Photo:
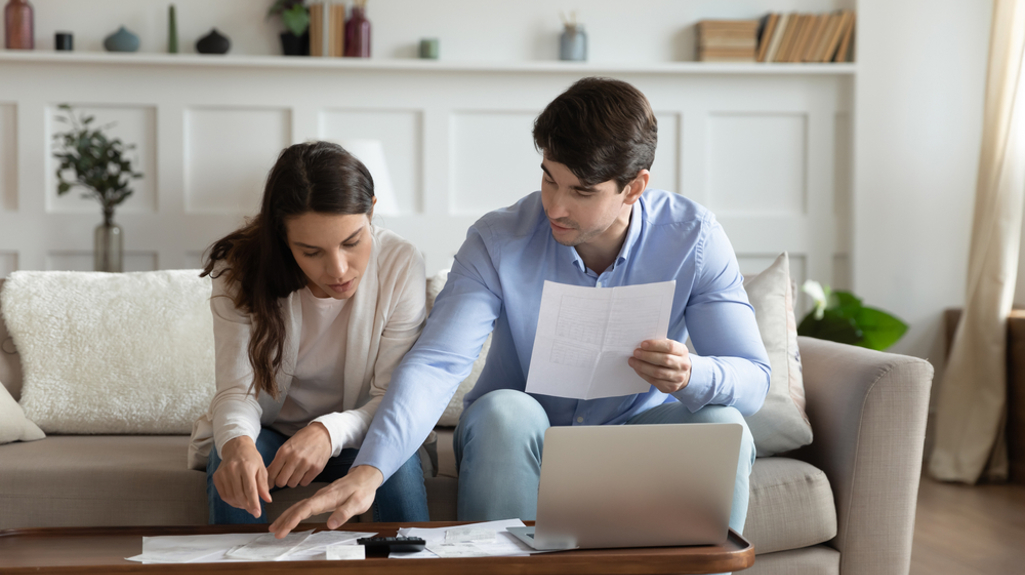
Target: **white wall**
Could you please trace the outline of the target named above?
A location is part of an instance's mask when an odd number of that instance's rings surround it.
[[[854,282],[856,291],[869,304],[893,311],[911,324],[911,330],[894,350],[930,358],[938,368],[942,362],[941,315],[943,308],[962,305],[965,291],[968,249],[982,126],[983,102],[992,2],[980,0],[860,0],[859,9],[858,75],[856,93],[856,159],[854,209]]]
[[[644,63],[694,59],[693,23],[703,18],[756,18],[771,10],[823,11],[853,4],[853,0],[646,0],[617,1],[609,0],[518,0],[510,3],[493,0],[369,0],[367,14],[372,23],[372,54],[376,57],[415,57],[415,46],[421,37],[439,37],[442,59],[485,61],[555,60],[561,25],[558,12],[576,10],[580,22],[584,23],[589,36],[591,61]],[[35,0],[37,48],[52,49],[55,30],[71,30],[74,34],[77,50],[101,50],[103,38],[123,24],[141,37],[141,51],[166,52],[168,0]],[[272,0],[173,0],[177,7],[180,50],[194,53],[194,42],[215,26],[233,41],[232,53],[260,55],[278,54],[278,22],[265,20],[264,15]]]

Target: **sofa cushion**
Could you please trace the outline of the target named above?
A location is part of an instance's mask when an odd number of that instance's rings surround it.
[[[205,525],[208,521],[205,472],[187,469],[185,461],[190,436],[49,436],[44,440],[26,444],[17,442],[0,447],[0,528],[88,526],[154,525]],[[266,509],[268,518],[273,519],[294,503],[313,494],[326,483],[315,482],[306,487],[272,491],[273,502]],[[324,514],[308,520],[325,522],[329,514]]]
[[[16,402],[20,398],[22,383],[22,371],[20,357],[14,345],[13,339],[8,332],[4,318],[2,304],[0,304],[0,381]],[[2,291],[6,279],[0,277],[0,291]]]
[[[0,445],[16,441],[30,441],[45,438],[44,433],[33,423],[26,418],[21,407],[13,398],[6,388],[0,384]]]
[[[790,278],[788,256],[785,251],[766,269],[757,275],[745,278],[744,286],[756,315],[757,324],[770,361],[771,370],[770,387],[761,409],[756,413],[745,418],[755,441],[758,457],[766,457],[793,450],[811,443],[813,434],[805,409],[805,395],[800,357],[797,342],[797,325],[794,312],[794,289]]]
[[[13,272],[0,291],[5,322],[21,357],[25,377],[20,400],[26,416],[48,433],[189,433],[196,418],[206,410],[214,391],[213,330],[209,307],[210,279],[198,277],[199,270],[171,270],[154,272],[115,274],[76,272]]]
[[[805,462],[789,458],[774,457],[757,459],[753,468],[750,483],[751,496],[744,535],[755,547],[758,554],[801,548],[825,542],[835,537],[837,530],[836,508],[830,484],[824,472]]]

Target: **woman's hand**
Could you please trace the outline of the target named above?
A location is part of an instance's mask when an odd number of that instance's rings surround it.
[[[686,346],[676,341],[668,339],[660,340],[646,340],[633,352],[633,357],[629,358],[629,364],[640,377],[664,393],[671,394],[687,386],[691,373],[691,361]]]
[[[325,467],[333,452],[330,434],[323,424],[315,422],[303,428],[286,441],[279,449],[267,470],[267,483],[279,487],[307,486],[316,478]]]
[[[269,527],[269,531],[274,532],[277,538],[283,538],[303,520],[315,515],[334,510],[327,522],[328,529],[336,529],[354,516],[366,512],[373,503],[377,489],[383,482],[383,474],[376,467],[362,465],[351,469],[346,476],[319,490],[314,496],[294,504],[277,518]]]
[[[252,439],[247,436],[239,436],[228,441],[221,451],[222,461],[213,476],[214,484],[222,500],[232,506],[245,510],[257,518],[261,515],[260,499],[268,503],[272,501],[269,491],[268,476],[263,460]]]

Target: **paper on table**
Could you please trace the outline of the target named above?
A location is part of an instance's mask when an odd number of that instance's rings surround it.
[[[628,360],[643,340],[667,338],[675,281],[606,288],[592,288],[545,281],[525,392],[577,399],[593,399],[620,396],[647,392],[651,387],[629,365]]]
[[[142,537],[142,554],[125,559],[145,563],[170,563],[203,562],[222,556],[226,550],[236,546],[244,545],[259,537],[261,533],[248,533],[244,534],[218,534],[183,536]]]
[[[301,544],[287,555],[284,559],[290,561],[299,560],[324,559],[328,553],[329,547],[343,545],[354,545],[359,538],[376,536],[377,532],[360,532],[332,531],[315,532]]]
[[[277,539],[273,533],[268,533],[261,535],[242,547],[231,551],[225,555],[225,559],[239,559],[269,561],[279,560],[298,548],[314,532],[312,530],[303,532],[294,532],[281,539]]]
[[[509,519],[472,524],[453,528],[403,528],[397,533],[402,536],[419,537],[425,540],[426,550],[413,553],[391,553],[388,557],[409,559],[449,557],[514,556],[528,555],[535,552],[506,531],[508,527],[516,526],[521,527],[525,525],[518,519]],[[495,538],[491,541],[446,541],[446,533],[453,529],[465,533],[471,530],[489,531],[495,533]]]

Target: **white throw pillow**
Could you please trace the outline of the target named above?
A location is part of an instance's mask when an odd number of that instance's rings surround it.
[[[797,327],[794,312],[794,288],[790,279],[788,256],[784,251],[766,270],[757,275],[745,278],[744,285],[751,303],[755,310],[757,323],[768,354],[772,372],[769,391],[761,410],[746,419],[753,436],[759,457],[765,457],[789,451],[812,442],[812,429],[805,412],[805,396],[801,364],[797,341]]]
[[[207,410],[215,389],[213,326],[209,305],[211,286],[209,278],[198,278],[199,270],[171,270],[167,271],[115,274],[84,272],[15,272],[5,281],[0,297],[7,327],[21,356],[24,374],[21,402],[25,415],[47,433],[92,434],[189,434],[194,420]]]
[[[45,438],[44,434],[36,424],[26,418],[21,407],[13,398],[7,389],[0,382],[0,444],[4,444],[19,441],[30,441]]]
[[[460,384],[438,422],[438,425],[454,427],[458,424],[463,408],[463,399],[466,393],[474,387],[482,371],[491,343],[492,338],[490,334],[483,345],[480,353],[471,370],[470,374]],[[429,314],[435,300],[447,281],[448,270],[443,270],[427,280],[427,298],[426,307]]]

